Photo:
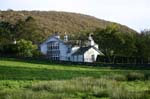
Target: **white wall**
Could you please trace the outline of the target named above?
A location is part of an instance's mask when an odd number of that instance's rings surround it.
[[[91,48],[86,52],[84,54],[84,62],[92,62],[96,61],[96,59],[99,54],[95,49]],[[94,55],[94,59],[93,60],[92,55]]]
[[[60,60],[62,60],[67,61],[68,59],[68,55],[67,50],[68,52],[68,48],[65,44],[64,46],[64,43],[60,42],[62,43],[59,43],[60,55]]]
[[[47,43],[51,41],[57,41],[59,40],[55,38],[51,38],[47,40],[47,41],[40,45],[40,49],[42,54],[47,55]]]
[[[55,41],[59,42],[60,56],[60,60],[68,61],[66,60],[68,60],[68,56],[67,58],[68,54],[67,56],[68,52],[67,54],[68,48],[65,44],[64,46],[64,43],[57,39],[58,38],[52,37],[47,40],[47,41],[40,45],[40,49],[43,54],[46,55],[47,55],[47,43],[51,41]]]
[[[99,54],[94,48],[90,48],[87,52],[84,53],[84,55],[77,55],[71,56],[70,60],[71,58],[71,61],[76,62],[92,62],[96,61],[97,57]],[[91,56],[94,55],[94,57]]]
[[[47,46],[44,42],[44,44],[40,45],[40,49],[42,54],[46,55],[47,53]]]

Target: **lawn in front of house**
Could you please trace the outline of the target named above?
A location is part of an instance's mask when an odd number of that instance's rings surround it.
[[[122,68],[116,69],[109,67],[95,67],[75,65],[66,65],[56,64],[45,61],[38,61],[34,60],[32,61],[28,61],[20,60],[12,58],[0,58],[0,99],[140,99],[141,97],[145,97],[141,99],[149,99],[150,97],[150,70],[144,69],[126,69]]]

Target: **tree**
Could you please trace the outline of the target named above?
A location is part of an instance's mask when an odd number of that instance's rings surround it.
[[[35,19],[29,16],[30,17],[28,17],[24,20],[19,20],[14,24],[10,24],[12,23],[6,22],[4,21],[0,22],[0,53],[2,54],[6,53],[4,54],[14,54],[13,43],[17,40],[22,42],[21,38],[22,39],[27,40],[27,41],[31,41],[33,43],[38,45],[43,39],[43,37],[42,37],[37,25]],[[27,51],[23,52],[27,54],[27,56],[33,56],[28,54],[31,52],[29,50],[29,53],[26,53],[26,52]],[[19,51],[21,51],[20,48]],[[28,47],[27,45],[26,47]]]
[[[6,22],[4,21],[0,22],[0,44],[5,43],[5,44],[7,43],[11,43],[15,40],[25,39],[28,40],[32,41],[34,44],[38,44],[42,42],[40,41],[42,41],[44,37],[42,36],[41,31],[40,31],[36,21],[33,17],[29,16],[24,20],[21,20],[21,19],[16,22],[15,24],[10,24],[12,23]]]
[[[32,43],[31,41],[27,41],[27,40],[22,39],[18,41],[17,42],[17,46],[18,54],[19,56],[28,57],[32,57],[34,52],[37,50],[37,46],[33,44]]]
[[[141,57],[145,59],[149,59],[150,62],[150,44],[149,46],[150,42],[150,30],[146,30],[146,28],[143,32],[142,30],[141,32],[138,36],[137,34],[137,38],[136,45],[138,49],[137,56]]]
[[[116,56],[132,56],[135,51],[136,51],[134,39],[136,39],[132,36],[128,34],[130,33],[124,33],[120,32],[119,27],[117,24],[113,24],[109,26],[108,26],[104,29],[99,30],[99,29],[95,31],[94,37],[96,41],[99,45],[100,49],[105,55],[108,58],[109,62],[114,62]]]
[[[41,32],[39,29],[39,28],[36,21],[33,17],[29,16],[24,20],[20,20],[17,22],[13,31],[14,33],[15,31],[16,35],[15,37],[18,39],[24,39],[32,41],[34,44],[38,44],[41,43],[42,39],[43,41],[43,37],[40,32]]]
[[[9,43],[12,42],[13,42],[13,32],[12,34],[11,30],[13,26],[13,24],[11,24],[8,22],[2,22],[4,21],[0,22],[0,45],[4,45]]]

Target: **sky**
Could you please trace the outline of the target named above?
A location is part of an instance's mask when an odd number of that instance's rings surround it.
[[[18,10],[32,10],[51,11],[60,11],[71,12],[80,13],[93,16],[99,18],[99,19],[103,19],[109,21],[120,23],[120,24],[125,25],[139,32],[142,30],[146,29],[150,29],[150,0],[1,0],[0,3],[0,10],[5,10],[9,9]]]

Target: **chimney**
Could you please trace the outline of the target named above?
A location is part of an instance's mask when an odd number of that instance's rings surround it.
[[[89,46],[94,46],[95,44],[95,43],[92,37],[93,33],[90,33],[88,38],[89,40]]]
[[[64,40],[66,43],[68,40],[68,36],[66,32],[65,31]]]
[[[55,37],[59,39],[60,39],[59,32],[55,32]]]

